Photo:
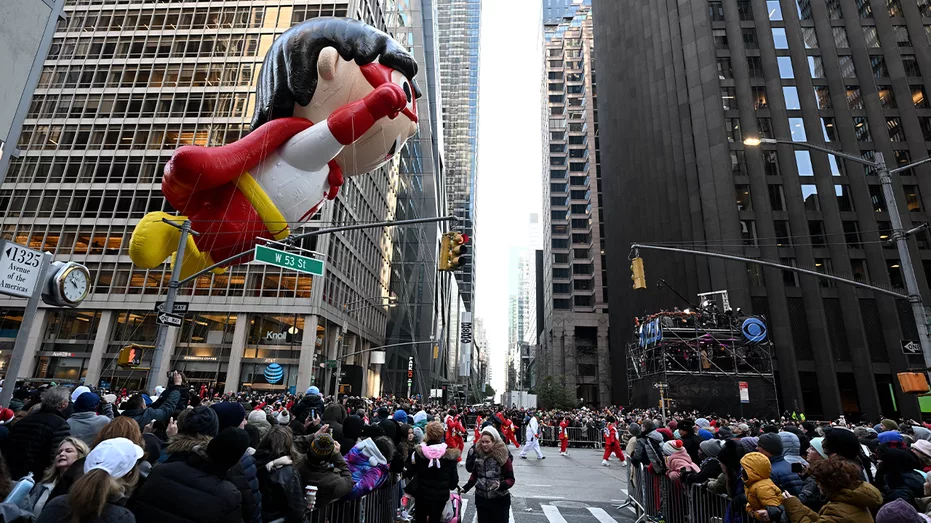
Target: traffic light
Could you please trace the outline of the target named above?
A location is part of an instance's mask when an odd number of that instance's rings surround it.
[[[630,267],[632,274],[631,278],[633,282],[632,289],[646,289],[647,287],[645,277],[643,259],[638,257],[631,260],[631,265]]]
[[[464,263],[463,257],[467,254],[467,248],[465,245],[469,239],[468,235],[457,232],[448,232],[443,235],[441,244],[439,261],[438,266],[440,271],[455,271],[460,269]]]
[[[141,358],[142,348],[134,344],[125,347],[120,350],[117,363],[121,367],[129,367],[133,368],[139,366],[141,362]]]

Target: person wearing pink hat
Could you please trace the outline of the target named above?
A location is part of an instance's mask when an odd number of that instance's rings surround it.
[[[917,440],[911,447],[911,451],[915,454],[921,464],[923,472],[931,472],[931,442],[924,440]]]

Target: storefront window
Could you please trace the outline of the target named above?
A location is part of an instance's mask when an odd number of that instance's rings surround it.
[[[16,309],[1,311],[3,314],[0,318],[0,373],[4,372],[9,362],[15,341],[17,335],[22,321],[23,311]]]
[[[207,389],[212,388],[221,390],[226,381],[227,367],[230,355],[237,316],[226,313],[187,313],[174,354],[172,368],[181,371],[192,386],[198,388],[203,384]]]
[[[33,377],[78,383],[85,375],[101,315],[100,312],[65,310],[50,311],[42,344],[38,353],[38,360]]]
[[[241,374],[242,385],[257,390],[279,390],[284,391],[296,384],[301,345],[304,333],[304,315],[261,315],[250,316],[250,330],[243,356]]]

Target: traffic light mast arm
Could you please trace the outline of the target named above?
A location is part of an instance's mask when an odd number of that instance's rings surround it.
[[[635,243],[630,246],[632,250],[639,249],[683,253],[754,264],[784,270],[807,275],[868,289],[872,291],[902,299],[909,300],[909,296],[895,291],[832,275],[806,269],[755,259],[720,253],[671,247]]]

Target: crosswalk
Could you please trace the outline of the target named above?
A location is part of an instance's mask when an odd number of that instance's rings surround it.
[[[566,503],[541,500],[539,504],[517,506],[522,503],[513,503],[509,514],[509,523],[541,523],[541,514],[550,523],[623,523],[634,520],[625,512],[619,512],[606,505],[607,509],[600,506],[587,505],[580,503],[568,503],[572,506],[562,506]],[[463,496],[460,523],[477,523],[478,516],[472,500]]]

